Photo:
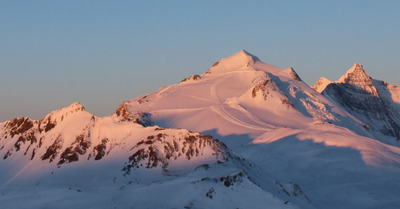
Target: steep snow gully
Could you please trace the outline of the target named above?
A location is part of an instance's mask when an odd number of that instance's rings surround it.
[[[293,68],[279,68],[265,63],[255,56],[244,50],[217,61],[204,74],[191,76],[178,83],[121,103],[114,114],[101,118],[88,113],[81,104],[75,103],[55,111],[38,121],[21,117],[0,124],[0,206],[7,208],[186,208],[376,208],[400,208],[400,147],[400,88],[372,78],[366,72],[361,64],[356,63],[337,82],[322,78],[312,87],[304,83]]]

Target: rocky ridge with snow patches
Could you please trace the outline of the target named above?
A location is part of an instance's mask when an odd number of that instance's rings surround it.
[[[397,99],[398,89],[396,86],[387,84],[386,82],[373,79],[367,74],[361,64],[355,63],[352,68],[349,69],[346,74],[337,81],[328,83],[322,88],[314,87],[321,93],[340,105],[344,109],[362,122],[366,128],[374,133],[382,134],[387,136],[394,137],[398,142],[400,139],[400,100]]]

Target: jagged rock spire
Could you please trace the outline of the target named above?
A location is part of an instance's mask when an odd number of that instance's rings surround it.
[[[371,78],[365,71],[362,65],[358,63],[355,63],[346,73],[346,74],[341,77],[337,82],[338,83],[344,83],[356,86],[376,96],[379,96],[378,90],[375,87]]]

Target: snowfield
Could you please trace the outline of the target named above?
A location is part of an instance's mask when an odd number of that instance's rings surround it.
[[[303,82],[292,68],[283,69],[263,63],[259,58],[243,50],[213,64],[209,70],[201,75],[193,75],[177,84],[162,88],[152,93],[123,102],[114,114],[100,119],[85,111],[79,102],[51,113],[38,122],[25,117],[0,123],[0,193],[0,204],[6,208],[186,208],[367,208],[400,208],[400,180],[400,151],[398,139],[400,131],[399,87],[369,78],[361,65],[356,63],[342,78],[334,82],[322,77],[312,88]]]

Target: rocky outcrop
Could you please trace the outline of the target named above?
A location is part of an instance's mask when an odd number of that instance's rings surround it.
[[[199,75],[193,75],[189,77],[182,80],[181,82],[192,81],[200,80],[201,78],[201,76]]]
[[[397,104],[395,104],[391,98],[383,96],[392,94],[387,87],[386,82],[378,81],[373,79],[366,73],[361,64],[356,63],[348,71],[345,75],[341,77],[338,81],[329,83],[321,92],[340,105],[351,114],[365,124],[364,127],[374,132],[378,132],[388,136],[394,137],[398,140],[400,140],[400,110]],[[315,84],[318,88],[319,84]]]
[[[190,132],[184,133],[183,132],[178,135],[171,136],[165,133],[159,133],[156,135],[151,135],[147,137],[147,139],[141,141],[131,148],[133,153],[129,158],[129,160],[122,170],[127,174],[130,174],[133,169],[142,167],[151,168],[161,167],[166,172],[170,161],[175,160],[183,159],[190,161],[191,159],[205,155],[209,155],[214,156],[215,160],[219,162],[227,161],[228,159],[224,153],[226,152],[226,147],[221,143],[212,138],[211,136],[198,133],[192,133]]]

